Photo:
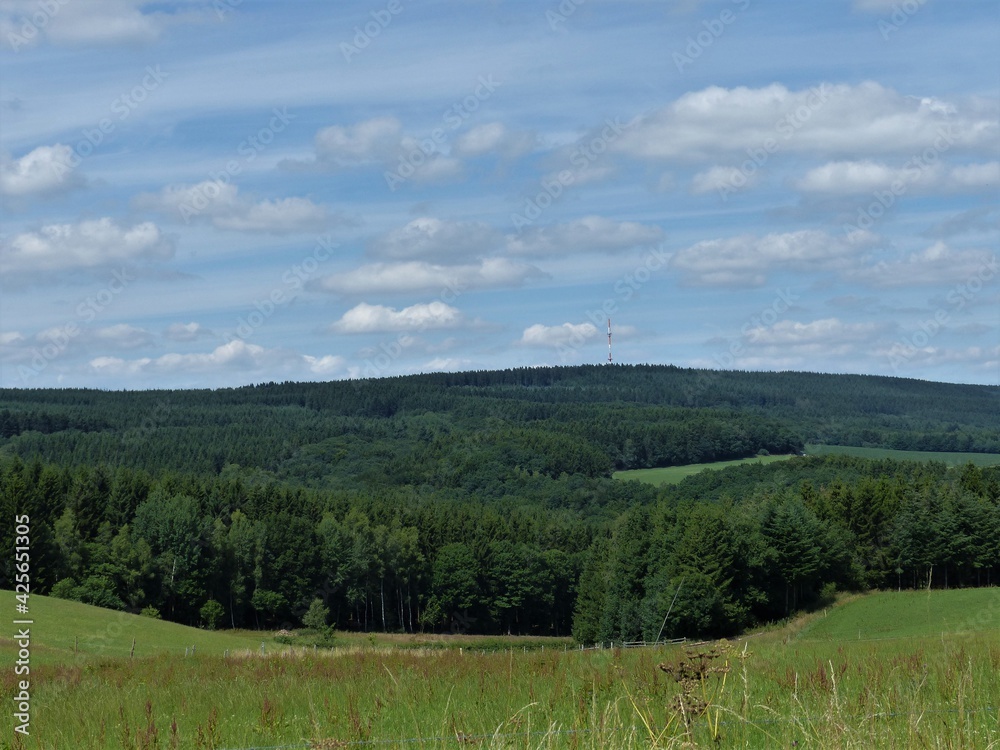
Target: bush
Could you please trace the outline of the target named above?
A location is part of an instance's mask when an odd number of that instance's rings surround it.
[[[205,628],[211,630],[215,630],[225,613],[222,605],[214,599],[210,599],[200,608],[200,615]]]
[[[329,608],[324,605],[322,599],[317,597],[312,602],[308,610],[302,618],[303,625],[308,628],[320,632],[326,630],[329,613]]]
[[[155,606],[150,605],[143,608],[140,612],[140,616],[148,617],[154,619],[161,619],[161,615],[159,611]]]

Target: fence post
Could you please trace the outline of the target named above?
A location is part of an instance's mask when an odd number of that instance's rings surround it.
[[[136,641],[135,637],[133,637],[132,642],[130,653],[130,659],[134,657],[134,653]]]

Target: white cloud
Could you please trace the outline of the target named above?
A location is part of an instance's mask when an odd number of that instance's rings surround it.
[[[846,270],[862,249],[871,246],[876,238],[868,232],[857,232],[848,241],[817,230],[800,231],[756,237],[751,235],[703,241],[674,254],[672,265],[683,272],[688,283],[696,285],[717,286],[760,286],[766,282],[768,273],[775,268],[799,270]]]
[[[384,169],[387,184],[393,191],[409,180],[420,182],[445,182],[462,175],[462,164],[460,160],[441,152],[440,144],[431,139],[420,139],[404,133],[401,122],[394,117],[378,117],[348,126],[335,125],[324,128],[317,132],[315,139],[315,157],[311,160],[284,159],[279,163],[279,167],[292,170],[334,170],[365,166],[379,166]]]
[[[465,370],[469,369],[473,365],[473,360],[466,358],[458,358],[438,357],[427,362],[419,369],[423,372],[451,372]]]
[[[186,22],[196,22],[205,17],[207,12],[192,11],[164,12],[165,5],[155,0],[89,0],[83,3],[62,0],[40,3],[36,0],[5,0],[0,6],[0,32],[4,42],[16,50],[24,46],[35,46],[42,38],[55,45],[79,45],[92,46],[147,43],[155,41],[169,25]],[[154,5],[155,9],[145,10]]]
[[[440,301],[435,301],[427,304],[420,303],[398,310],[386,306],[361,303],[349,310],[337,321],[330,326],[330,330],[340,333],[361,333],[384,332],[419,331],[431,329],[454,328],[464,323],[463,315],[459,310]]]
[[[73,152],[69,146],[57,143],[51,146],[40,146],[17,160],[0,160],[0,194],[11,196],[22,196],[32,194],[44,194],[82,185],[84,181],[71,167]]]
[[[531,151],[537,145],[537,138],[534,134],[525,132],[511,132],[501,122],[491,122],[473,127],[456,138],[453,147],[453,153],[467,157],[475,157],[494,152],[508,158],[515,158]]]
[[[697,173],[692,177],[691,192],[695,194],[702,194],[719,190],[731,191],[752,185],[757,182],[759,172],[755,171],[749,175],[738,167],[714,166],[706,170]]]
[[[156,211],[188,223],[193,220],[204,219],[221,229],[248,232],[268,232],[277,234],[304,231],[316,231],[328,225],[332,219],[326,207],[313,203],[310,199],[296,197],[256,202],[239,194],[237,186],[209,180],[189,186],[181,185],[169,186],[154,194],[147,193],[137,196],[133,203],[137,208]]]
[[[787,350],[807,351],[828,354],[843,353],[846,347],[857,344],[869,342],[883,330],[885,326],[875,323],[846,323],[836,318],[825,318],[804,323],[790,320],[780,320],[770,326],[761,326],[749,329],[746,334],[747,340],[754,346],[772,346]]]
[[[631,222],[620,222],[599,216],[587,216],[581,219],[566,223],[525,229],[520,235],[508,237],[508,249],[512,254],[541,256],[548,255],[573,255],[591,252],[615,252],[658,242],[663,239],[664,233],[659,227]]]
[[[211,336],[211,332],[207,330],[197,322],[190,322],[188,323],[174,323],[168,326],[163,336],[169,340],[181,342],[191,341],[196,339],[201,336]]]
[[[419,292],[429,291],[438,293],[448,290],[456,294],[475,289],[520,286],[530,279],[544,275],[536,267],[500,258],[487,258],[475,264],[449,266],[417,261],[394,263],[375,263],[366,265],[351,271],[329,275],[319,281],[319,288],[326,291],[343,294],[364,295],[379,293]]]
[[[496,249],[503,239],[499,232],[486,224],[477,222],[451,222],[433,218],[421,217],[374,240],[369,246],[369,254],[375,257],[397,260],[419,259],[424,260],[468,259],[478,257]]]
[[[865,12],[878,13],[890,13],[900,4],[900,0],[853,0],[853,7],[857,10]],[[925,3],[929,0],[921,0],[921,4]]]
[[[935,145],[941,153],[954,148],[993,151],[999,132],[996,115],[991,112],[959,113],[953,105],[933,99],[906,96],[872,81],[854,85],[841,84],[791,91],[779,83],[760,88],[741,87],[730,89],[715,86],[687,94],[625,129],[620,137],[609,144],[610,149],[642,159],[697,160],[737,154],[746,159],[748,148],[763,151],[770,140],[772,149],[820,155],[871,155],[894,154],[916,155]]]
[[[1000,183],[1000,161],[965,165],[954,167],[949,174],[949,184],[956,188],[984,188],[991,187],[995,189]]]
[[[804,177],[796,182],[796,187],[806,192],[833,194],[862,194],[894,187],[895,193],[919,183],[923,189],[936,187],[947,190],[979,189],[1000,183],[1000,162],[975,163],[953,167],[949,170],[941,163],[923,165],[915,161],[896,167],[868,160],[829,162],[806,173]]]
[[[546,326],[542,324],[535,324],[525,329],[520,340],[521,345],[537,347],[556,347],[575,346],[597,335],[599,330],[591,323],[573,324],[568,322],[557,326]]]
[[[327,209],[305,198],[291,197],[274,201],[265,200],[228,215],[220,215],[213,218],[214,223],[218,228],[249,232],[259,231],[279,233],[321,229],[330,218]]]
[[[920,251],[913,252],[891,261],[884,260],[872,266],[851,270],[846,274],[849,279],[877,287],[894,287],[931,284],[937,285],[967,281],[978,278],[979,288],[983,282],[1000,276],[1000,261],[994,251],[973,249],[958,251],[939,241]]]
[[[14,331],[8,332],[0,332],[0,346],[4,347],[22,344],[25,340],[25,338],[20,332]]]
[[[127,349],[138,348],[152,343],[153,337],[151,333],[144,329],[127,324],[118,324],[95,330],[92,335],[93,339],[101,345],[108,345],[118,348]]]
[[[399,149],[403,138],[402,122],[393,117],[380,117],[358,123],[352,126],[329,126],[319,131],[315,138],[315,147],[318,160],[340,166],[354,166],[379,162],[392,158]]]
[[[108,217],[74,224],[55,224],[43,226],[39,231],[21,233],[0,245],[0,270],[7,272],[41,272],[93,267],[114,263],[144,259],[168,259],[174,255],[173,243],[163,235],[159,228],[151,222],[144,222],[128,228],[121,227]]]
[[[882,163],[866,161],[844,161],[830,162],[809,171],[796,185],[798,189],[808,192],[839,194],[866,193],[879,189],[887,188],[894,182],[905,184],[912,182],[914,177],[919,177],[921,172],[909,173],[903,168],[890,167]]]
[[[270,373],[281,372],[290,375],[329,375],[343,370],[345,359],[336,355],[313,356],[282,349],[269,349],[237,339],[217,347],[210,352],[186,353],[168,353],[156,358],[147,357],[129,360],[110,356],[100,356],[91,359],[88,364],[90,371],[105,376],[143,376],[163,374],[197,375],[201,378],[228,373],[237,375],[244,381],[255,373]]]

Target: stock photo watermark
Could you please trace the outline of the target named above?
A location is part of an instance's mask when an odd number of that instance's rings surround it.
[[[848,240],[869,229],[891,209],[895,206],[897,199],[905,195],[911,187],[919,182],[927,172],[935,168],[941,155],[948,151],[954,143],[957,136],[942,126],[938,131],[937,136],[932,145],[919,154],[912,156],[901,168],[901,176],[891,182],[886,188],[873,191],[873,200],[866,206],[858,207],[855,224],[844,224],[843,230]]]
[[[243,139],[236,148],[236,152],[242,159],[229,159],[222,169],[210,171],[205,181],[196,185],[189,190],[186,200],[178,204],[177,211],[186,224],[210,207],[214,201],[222,195],[223,188],[229,186],[233,178],[239,175],[245,167],[254,161],[274,140],[276,135],[282,133],[297,116],[288,112],[286,107],[272,109],[272,115],[267,125]]]
[[[951,288],[945,298],[945,303],[936,310],[933,315],[920,321],[917,329],[892,344],[887,355],[893,371],[897,371],[922,353],[926,353],[929,345],[934,338],[944,330],[954,314],[962,310],[980,294],[989,282],[995,279],[1000,268],[998,257],[994,255],[965,280]]]
[[[360,54],[388,27],[397,16],[403,12],[404,8],[400,0],[389,0],[385,7],[370,12],[371,19],[363,24],[354,27],[354,34],[350,42],[340,42],[339,49],[346,62],[350,63],[354,57]]]
[[[233,339],[238,338],[245,341],[269,320],[279,310],[293,302],[303,291],[306,283],[316,274],[321,264],[332,257],[332,251],[340,246],[328,234],[318,238],[312,252],[299,262],[284,271],[281,277],[281,285],[275,287],[266,295],[253,301],[254,310],[239,318]]]
[[[688,37],[683,52],[674,51],[672,58],[678,72],[684,72],[685,68],[693,65],[696,60],[723,35],[727,28],[737,20],[738,14],[747,11],[751,4],[751,0],[730,0],[737,7],[737,11],[727,8],[722,10],[715,18],[702,21],[704,29],[693,36]]]
[[[388,188],[393,192],[414,175],[435,156],[443,153],[442,147],[448,142],[450,135],[459,129],[486,101],[490,99],[502,83],[494,78],[493,74],[478,76],[476,85],[472,92],[450,106],[442,115],[442,121],[447,128],[435,127],[428,136],[417,141],[403,153],[399,155],[397,167],[394,171],[385,170],[383,176]]]
[[[593,165],[624,132],[631,126],[632,122],[623,124],[618,117],[606,119],[601,132],[584,143],[577,145],[570,154],[569,162],[578,170],[562,169],[555,176],[541,179],[539,192],[525,200],[521,213],[514,212],[510,216],[511,223],[516,230],[520,231],[531,225],[541,217],[543,213],[563,196],[568,188],[578,183],[580,174]]]
[[[880,19],[877,25],[880,33],[884,41],[888,41],[890,37],[894,32],[898,31],[926,4],[927,0],[902,0],[902,2],[893,5],[893,11],[888,20],[884,19]]]
[[[757,147],[751,146],[746,149],[748,158],[732,170],[716,189],[722,201],[726,202],[730,196],[749,184],[768,162],[770,158],[782,149],[783,143],[791,139],[829,100],[834,87],[824,83],[809,90],[805,103],[798,106],[795,110],[784,115],[775,122],[774,129],[779,138],[767,136]]]
[[[18,374],[22,381],[26,382],[42,373],[52,361],[56,360],[85,329],[75,319],[48,330],[45,336],[47,342],[30,350],[30,362],[18,366]],[[92,323],[114,303],[118,297],[135,278],[126,267],[112,271],[110,282],[93,294],[89,295],[75,306],[76,318],[84,324]]]

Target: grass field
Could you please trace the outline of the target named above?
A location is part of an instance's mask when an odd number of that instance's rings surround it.
[[[1000,632],[1000,588],[887,592],[861,597],[847,606],[836,608],[817,618],[799,633],[799,639],[844,641],[854,639],[905,638],[976,632]]]
[[[1000,465],[1000,454],[944,452],[928,452],[813,444],[808,444],[805,448],[806,455],[846,455],[876,459],[887,458],[897,460],[920,461],[939,461],[951,466],[962,466],[970,461],[977,466],[989,466]],[[614,478],[624,480],[635,480],[655,485],[678,483],[687,477],[705,470],[718,470],[749,463],[769,463],[789,459],[791,455],[780,455],[667,467],[660,468],[619,471],[613,474]]]
[[[698,473],[704,470],[718,470],[749,463],[756,463],[765,464],[789,459],[790,455],[765,456],[734,460],[658,468],[618,471],[613,474],[614,479],[629,480],[635,480],[656,485],[678,483],[687,477]]]
[[[226,658],[200,650],[195,658],[169,652],[147,658],[97,657],[78,664],[63,648],[52,649],[64,662],[32,663],[32,733],[25,742],[15,735],[14,748],[101,750],[112,748],[295,748],[402,747],[441,748],[638,748],[661,747],[770,748],[997,748],[1000,740],[1000,589],[864,595],[790,625],[731,644],[707,644],[692,650],[680,647],[578,651],[559,643],[549,649],[485,653],[454,649],[403,649],[359,644],[326,652],[295,651],[262,655],[254,648]],[[44,619],[79,613],[71,603],[31,597],[40,645],[45,645],[46,630]],[[87,624],[108,633],[119,615],[98,610]],[[0,673],[0,698],[7,701],[15,689],[12,668]],[[159,623],[178,632],[157,634],[175,644],[191,639],[191,630]],[[660,663],[695,675],[684,686],[659,667]],[[858,623],[872,623],[871,635],[892,640],[857,640]],[[5,662],[12,641],[0,639]]]
[[[920,461],[939,461],[951,466],[961,466],[971,462],[978,466],[991,466],[1000,465],[1000,454],[947,452],[932,452],[899,450],[829,445],[821,445],[807,444],[805,450],[808,455],[848,455],[866,458],[881,459],[885,458],[897,460]]]

